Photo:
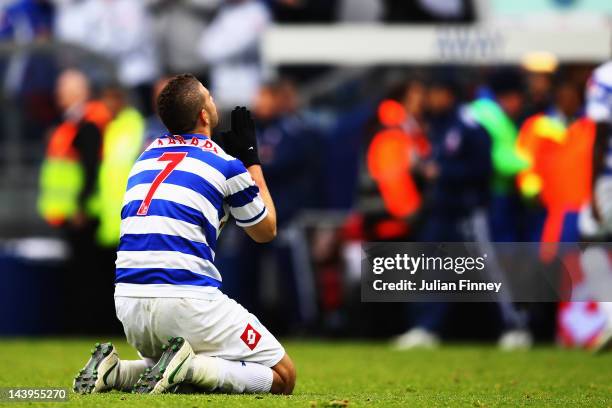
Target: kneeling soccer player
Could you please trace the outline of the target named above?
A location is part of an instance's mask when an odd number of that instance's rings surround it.
[[[122,323],[129,343],[138,350],[142,360],[120,360],[116,348],[110,343],[96,344],[90,359],[74,380],[74,390],[79,393],[101,392],[113,389],[143,393],[174,392],[184,383],[200,391],[216,391],[232,393],[291,393],[295,383],[295,367],[282,346],[255,316],[220,291],[221,277],[213,262],[217,236],[230,214],[253,240],[266,243],[276,236],[276,213],[259,164],[254,124],[247,108],[235,108],[231,115],[231,131],[222,134],[224,150],[208,137],[218,122],[216,107],[207,89],[191,74],[175,76],[161,92],[157,101],[159,114],[170,133],[154,141],[139,158],[130,173],[121,216],[121,237],[117,257],[115,301],[117,316]]]

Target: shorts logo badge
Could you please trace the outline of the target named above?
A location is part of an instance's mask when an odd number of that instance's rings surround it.
[[[257,331],[248,323],[245,329],[240,337],[245,344],[252,350],[256,347],[261,338],[261,334]]]

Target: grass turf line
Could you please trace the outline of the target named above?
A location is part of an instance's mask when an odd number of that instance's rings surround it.
[[[204,394],[196,395],[135,395],[117,392],[82,396],[70,393],[68,403],[30,403],[26,406],[84,407],[93,406],[116,407],[252,407],[278,407],[287,406],[312,407],[345,406],[348,400],[348,407],[392,407],[467,406],[471,407],[518,406],[605,406],[612,407],[612,355],[594,356],[582,351],[559,350],[551,347],[537,348],[528,352],[502,352],[490,346],[470,345],[447,346],[437,350],[392,351],[383,343],[303,341],[288,341],[285,347],[294,360],[298,371],[298,384],[293,396]],[[96,339],[0,339],[0,387],[70,387],[74,375],[84,364]],[[114,340],[121,357],[127,359],[137,358],[135,351],[122,340]],[[26,405],[10,403],[14,407]]]

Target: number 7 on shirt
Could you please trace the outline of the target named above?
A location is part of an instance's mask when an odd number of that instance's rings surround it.
[[[136,214],[142,216],[147,215],[152,198],[159,186],[171,173],[188,154],[185,152],[164,152],[157,160],[161,162],[168,162],[168,164],[160,171],[151,184],[150,188],[140,206]]]

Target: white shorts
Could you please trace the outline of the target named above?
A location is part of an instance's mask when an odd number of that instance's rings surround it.
[[[157,361],[162,352],[162,345],[167,343],[168,337],[181,336],[189,342],[195,353],[235,361],[248,361],[271,367],[277,364],[285,354],[285,350],[273,335],[260,323],[256,317],[235,301],[220,292],[210,300],[190,298],[137,297],[115,296],[115,302],[117,317],[122,323],[128,341],[148,363]]]

